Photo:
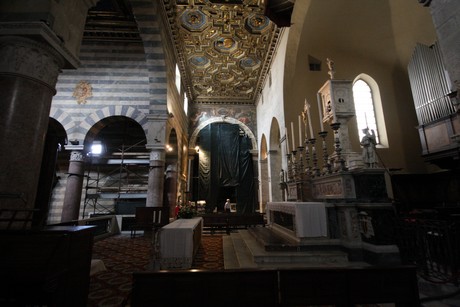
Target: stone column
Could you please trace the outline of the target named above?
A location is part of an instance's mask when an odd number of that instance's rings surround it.
[[[0,197],[0,207],[21,207],[30,209],[34,208],[42,158],[45,137],[46,135],[52,98],[55,93],[55,87],[60,68],[64,66],[64,60],[55,50],[46,44],[35,41],[31,39],[17,36],[0,36],[0,86],[1,90],[0,117],[0,167],[0,193],[9,197]]]
[[[268,171],[268,161],[269,160],[265,159],[259,161],[259,209],[261,213],[264,213],[266,209],[266,204],[270,201],[270,197],[269,195],[270,191],[269,186],[270,177]]]
[[[165,152],[163,147],[157,146],[149,146],[147,143],[146,148],[151,149],[150,156],[150,164],[148,182],[148,187],[146,203],[146,207],[159,207],[163,206],[163,197],[165,174]]]
[[[175,217],[174,213],[177,200],[177,167],[174,163],[174,165],[168,165],[167,169],[166,170],[166,178],[167,186],[165,186],[166,192],[167,190],[167,202],[169,206],[169,215],[171,218]]]
[[[280,180],[279,176],[282,166],[281,156],[281,152],[277,150],[270,150],[268,153],[268,161],[269,183],[269,202],[283,201],[284,197],[285,190],[280,190]]]
[[[66,149],[72,149],[70,157],[68,175],[65,194],[64,198],[63,209],[61,217],[61,222],[66,222],[78,219],[80,210],[80,205],[81,201],[85,164],[85,159],[83,153],[83,145],[75,145],[71,146],[66,146]]]

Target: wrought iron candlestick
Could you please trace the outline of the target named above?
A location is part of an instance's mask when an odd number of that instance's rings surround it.
[[[320,172],[318,166],[318,161],[317,157],[315,144],[316,140],[315,138],[310,138],[312,139],[309,139],[310,144],[312,144],[311,150],[313,166],[312,176],[316,176],[314,177],[320,176]]]
[[[326,131],[322,131],[318,133],[319,135],[322,139],[323,160],[323,174],[327,174],[331,173],[331,165],[329,162],[327,147],[326,139],[328,132]]]
[[[345,164],[345,162],[341,155],[341,151],[342,151],[340,143],[339,131],[341,123],[337,122],[336,123],[332,123],[330,126],[334,132],[335,138],[335,146],[336,162],[338,166],[337,165],[336,171],[343,171],[347,170]]]

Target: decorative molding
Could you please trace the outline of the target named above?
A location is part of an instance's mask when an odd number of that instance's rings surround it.
[[[70,52],[65,46],[63,41],[43,22],[0,22],[0,36],[18,37],[29,38],[29,39],[37,42],[38,45],[42,41],[44,46],[49,46],[50,50],[61,56],[56,56],[59,60],[59,68],[77,68],[80,64],[78,57]]]
[[[431,2],[431,0],[419,0],[419,3],[423,4],[422,5],[427,7],[430,6]]]

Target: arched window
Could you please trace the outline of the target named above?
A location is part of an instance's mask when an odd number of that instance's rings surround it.
[[[181,76],[179,68],[177,64],[176,63],[175,74],[175,82],[177,89],[180,94],[181,91]]]
[[[387,147],[388,145],[385,128],[380,95],[377,83],[370,77],[364,74],[362,74],[356,78],[353,87],[353,93],[358,132],[360,141],[364,135],[363,130],[365,128],[369,128],[369,130],[374,130],[376,137],[377,145]]]

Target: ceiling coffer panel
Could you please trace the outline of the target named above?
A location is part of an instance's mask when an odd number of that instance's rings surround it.
[[[254,104],[267,73],[279,34],[279,29],[264,13],[266,8],[263,0],[177,0],[163,2],[167,11],[176,50],[187,91],[193,103],[219,103],[224,102]]]

